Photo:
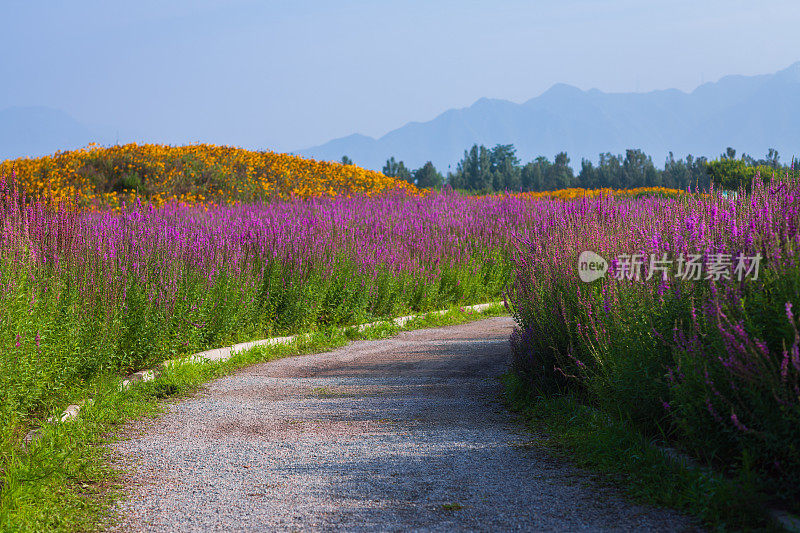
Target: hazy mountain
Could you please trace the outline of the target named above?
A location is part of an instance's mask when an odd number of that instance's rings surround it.
[[[675,89],[638,93],[607,93],[594,89],[587,91],[559,83],[539,96],[520,104],[502,100],[482,98],[467,108],[450,110],[425,123],[410,123],[377,139],[361,135],[353,135],[331,141],[323,145],[299,151],[304,156],[336,161],[346,154],[358,165],[379,170],[391,155],[412,168],[419,167],[429,159],[441,170],[454,169],[465,149],[475,143],[487,145],[513,143],[524,163],[541,154],[551,158],[559,151],[568,151],[573,167],[579,167],[581,157],[596,161],[600,152],[624,153],[626,148],[641,148],[660,166],[671,150],[678,157],[689,153],[716,157],[729,146],[757,157],[763,157],[770,148],[777,148],[784,161],[800,153],[800,62],[771,75],[725,77],[714,83],[705,83],[689,94]]]
[[[97,134],[85,125],[79,122],[63,111],[46,107],[34,106],[36,107],[13,107],[0,110],[0,160],[25,156],[35,156],[53,153],[58,150],[74,149],[82,147],[93,141],[99,141]]]

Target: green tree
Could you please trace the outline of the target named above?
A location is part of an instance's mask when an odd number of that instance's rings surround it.
[[[623,183],[623,179],[622,161],[621,156],[617,156],[607,152],[599,155],[599,162],[596,173],[597,186],[617,189],[624,187]]]
[[[741,187],[746,189],[750,189],[752,185],[752,181],[758,173],[763,181],[767,181],[772,178],[775,171],[774,167],[762,165],[754,166],[748,165],[746,161],[720,157],[719,160],[707,162],[704,165],[711,182],[718,188],[730,190],[735,190]]]
[[[593,189],[598,187],[597,182],[597,173],[591,161],[586,159],[582,159],[581,164],[581,169],[577,177],[577,185],[582,188],[589,189]]]
[[[680,189],[686,189],[692,183],[691,156],[688,156],[686,160],[675,160],[673,153],[671,151],[665,163],[664,170],[661,175],[662,186],[669,188]]]
[[[769,148],[768,153],[766,157],[766,166],[772,167],[773,169],[777,169],[781,168],[780,162],[780,158],[777,150],[773,148]]]
[[[347,155],[343,155],[341,161],[342,164],[345,165],[350,165],[354,164],[352,159],[350,159]]]
[[[735,160],[736,156],[736,151],[735,149],[731,147],[727,147],[725,153],[720,156],[720,159],[733,160]]]
[[[390,177],[401,179],[413,184],[414,178],[411,171],[404,165],[403,161],[397,162],[393,155],[385,164],[382,170],[383,174]]]
[[[466,185],[463,174],[457,171],[455,173],[451,172],[448,172],[446,183],[454,189],[466,189]]]
[[[443,181],[443,177],[435,168],[431,161],[428,161],[420,168],[414,172],[414,179],[418,187],[423,188],[438,188],[442,186]]]
[[[461,188],[473,191],[491,191],[493,187],[493,180],[491,152],[483,145],[479,146],[475,143],[469,151],[465,151],[463,159],[458,164],[456,172],[451,178],[450,183],[454,188]]]
[[[550,167],[546,179],[545,190],[555,190],[572,187],[574,184],[574,176],[572,168],[569,165],[570,160],[565,151],[561,152],[556,155],[553,163]]]
[[[516,191],[520,190],[521,184],[521,175],[520,162],[516,155],[516,150],[512,144],[503,145],[497,144],[491,151],[490,157],[492,170],[492,185],[494,190],[507,190]]]
[[[660,180],[651,158],[638,149],[628,149],[623,164],[623,182],[625,188],[632,188],[658,186],[660,185]]]
[[[521,173],[521,186],[523,191],[541,191],[545,190],[545,186],[546,178],[550,171],[551,163],[545,156],[539,156],[534,161],[530,162],[523,167]]]
[[[708,190],[711,183],[711,178],[707,171],[707,158],[703,156],[692,158],[691,153],[687,158],[687,165],[691,168],[692,176],[692,180],[691,184],[693,188],[700,190]]]

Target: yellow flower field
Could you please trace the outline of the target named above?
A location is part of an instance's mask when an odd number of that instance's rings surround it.
[[[27,193],[57,202],[73,203],[83,207],[116,207],[137,197],[157,205],[172,201],[194,204],[233,203],[294,197],[331,196],[363,193],[370,195],[393,189],[401,189],[413,194],[419,193],[416,188],[406,182],[387,177],[381,173],[335,162],[318,161],[285,154],[205,144],[178,146],[133,143],[119,146],[105,147],[94,145],[78,150],[61,152],[45,157],[8,160],[0,163],[0,176],[10,177],[15,172],[17,181]]]
[[[612,196],[618,198],[631,198],[645,195],[652,196],[659,196],[676,197],[689,194],[685,191],[660,187],[640,187],[642,188],[624,189],[612,189],[608,188],[594,189],[572,188],[562,189],[553,191],[533,192],[518,193],[514,195],[523,198],[560,199],[564,200],[577,199],[584,197],[592,198],[600,196]]]

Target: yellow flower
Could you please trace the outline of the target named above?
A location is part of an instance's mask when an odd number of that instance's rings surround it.
[[[232,147],[203,144],[176,146],[132,143],[104,148],[94,144],[79,150],[66,151],[39,158],[23,158],[0,162],[0,176],[10,176],[15,169],[19,182],[27,192],[49,198],[53,201],[74,201],[86,207],[102,208],[118,206],[122,195],[128,202],[137,196],[146,201],[161,203],[167,198],[184,198],[193,203],[219,204],[300,196],[322,196],[350,195],[356,193],[373,194],[391,189],[400,189],[409,194],[426,194],[409,184],[356,166],[308,159],[279,153],[250,151]]]

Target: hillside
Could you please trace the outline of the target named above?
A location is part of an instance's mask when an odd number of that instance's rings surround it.
[[[127,144],[105,148],[94,146],[38,158],[22,158],[0,162],[0,177],[16,175],[16,180],[29,194],[51,198],[56,201],[77,201],[81,204],[114,207],[137,198],[159,205],[169,201],[192,203],[227,203],[255,201],[291,197],[330,196],[365,193],[372,194],[396,188],[415,193],[414,186],[353,165],[311,160],[291,155],[204,144],[181,146]]]

